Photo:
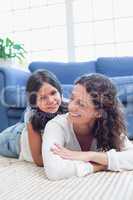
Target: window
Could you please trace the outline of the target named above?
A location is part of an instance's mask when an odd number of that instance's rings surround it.
[[[132,0],[93,0],[72,0],[73,13],[74,39],[74,48],[76,53],[75,60],[82,60],[95,59],[101,56],[129,56],[133,55],[132,47],[133,39],[133,32],[132,27],[133,23]]]
[[[1,26],[0,33],[0,37],[8,36],[15,40],[23,42],[28,52],[27,57],[28,62],[36,60],[68,61],[83,61],[95,59],[101,56],[133,56],[133,32],[132,27],[133,23],[132,0],[66,0],[25,0],[21,1],[15,0],[4,0],[0,9],[0,22]]]

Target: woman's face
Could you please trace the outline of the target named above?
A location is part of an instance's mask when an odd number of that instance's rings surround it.
[[[53,113],[57,112],[61,103],[61,98],[60,94],[57,89],[48,83],[44,83],[42,87],[41,87],[37,93],[37,107],[42,111],[46,112]]]
[[[70,100],[68,107],[69,113],[69,118],[72,122],[72,123],[80,125],[81,124],[87,125],[88,124],[93,124],[95,120],[98,116],[99,115],[97,111],[96,111],[90,95],[87,93],[85,87],[79,84],[78,84],[74,86]]]

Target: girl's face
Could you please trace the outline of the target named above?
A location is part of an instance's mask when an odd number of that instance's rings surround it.
[[[41,87],[37,93],[37,106],[40,110],[45,112],[54,113],[58,111],[59,107],[61,104],[61,98],[60,94],[57,89],[48,83],[44,83],[42,87]]]
[[[88,125],[93,125],[93,124],[98,116],[99,116],[98,111],[96,111],[90,95],[87,92],[84,86],[78,84],[74,86],[70,100],[68,107],[69,113],[69,119],[70,119],[72,123],[80,125],[81,124]]]

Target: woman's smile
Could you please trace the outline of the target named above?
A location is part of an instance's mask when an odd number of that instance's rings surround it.
[[[69,115],[73,117],[80,117],[81,115],[82,114],[71,112],[69,112]]]

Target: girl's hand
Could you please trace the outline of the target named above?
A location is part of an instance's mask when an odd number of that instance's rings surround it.
[[[73,160],[79,160],[84,161],[86,162],[91,161],[91,153],[93,152],[85,151],[87,152],[77,151],[73,151],[61,146],[57,144],[54,145],[56,146],[52,148],[51,151],[55,154],[59,156],[64,159]]]

